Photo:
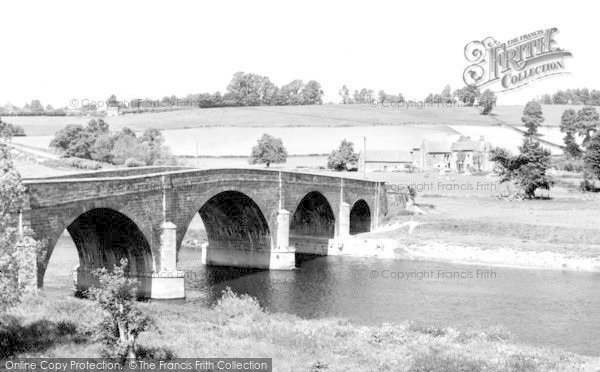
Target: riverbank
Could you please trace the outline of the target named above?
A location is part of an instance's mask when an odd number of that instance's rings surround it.
[[[499,184],[497,179],[486,176],[441,175],[430,174],[372,174],[381,180],[401,184],[411,184],[421,187],[416,198],[417,208],[399,216],[394,216],[382,228],[362,236],[367,239],[381,239],[391,243],[394,258],[443,261],[447,262],[523,268],[600,272],[600,193],[581,193],[577,187],[580,180],[576,174],[557,176],[557,184],[549,191],[541,191],[542,198],[531,200],[512,200],[502,197],[509,192],[506,184]]]
[[[306,320],[287,314],[270,314],[261,309],[257,302],[249,297],[229,296],[213,307],[199,306],[193,309],[181,302],[159,302],[139,303],[140,308],[155,319],[158,329],[142,334],[138,343],[145,349],[176,357],[264,357],[273,358],[274,371],[292,371],[403,370],[410,371],[433,370],[446,371],[473,370],[499,371],[512,370],[546,370],[550,369],[593,370],[600,367],[600,358],[585,357],[555,349],[534,347],[521,344],[509,333],[499,327],[458,329],[450,327],[440,328],[407,322],[374,326],[357,326],[343,319]],[[88,332],[89,326],[97,321],[98,315],[92,302],[71,297],[54,297],[52,292],[43,292],[37,297],[28,299],[8,313],[20,319],[25,342],[37,344],[19,345],[28,352],[15,352],[19,357],[97,357],[101,346],[91,339]]]

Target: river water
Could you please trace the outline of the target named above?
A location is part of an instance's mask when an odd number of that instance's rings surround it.
[[[229,285],[236,293],[247,293],[257,298],[263,307],[270,311],[292,313],[304,318],[342,317],[360,324],[394,323],[409,320],[440,326],[486,326],[501,325],[516,335],[519,341],[531,344],[557,347],[587,355],[600,355],[600,273],[589,273],[476,266],[436,262],[346,257],[322,257],[301,262],[295,271],[267,271],[206,267],[200,264],[201,251],[185,248],[180,252],[179,269],[186,271],[186,303],[193,309],[197,309],[199,304],[210,305],[218,299],[222,290]],[[64,268],[77,265],[77,253],[69,237],[63,235],[53,253],[45,280],[45,289],[69,291],[73,282]]]

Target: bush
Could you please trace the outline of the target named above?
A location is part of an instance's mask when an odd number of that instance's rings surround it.
[[[129,158],[124,162],[125,167],[140,167],[148,165],[143,161],[139,160],[138,160],[134,158]]]
[[[62,158],[57,161],[57,165],[62,166],[70,167],[87,170],[98,170],[103,168],[103,165],[101,163],[91,160],[84,159],[75,157],[68,157],[66,158]]]
[[[485,360],[477,359],[471,359],[462,355],[453,355],[447,352],[439,350],[430,349],[425,352],[421,352],[414,357],[413,363],[409,371],[420,372],[431,372],[438,371],[442,372],[463,371],[480,371],[489,370],[491,366],[489,366]]]
[[[262,313],[263,312],[258,301],[254,298],[248,295],[249,294],[238,295],[232,291],[230,287],[226,287],[226,289],[222,291],[222,296],[214,307],[218,311],[223,314],[228,318],[235,318],[249,316],[251,317]]]
[[[137,351],[136,341],[140,333],[153,328],[153,321],[136,307],[134,303],[138,284],[137,280],[128,278],[126,274],[127,259],[121,259],[120,265],[115,265],[110,272],[105,268],[94,270],[91,274],[98,279],[99,286],[90,288],[88,292],[91,298],[95,300],[99,308],[103,311],[104,315],[96,327],[96,339],[103,343],[104,347],[100,355],[105,358],[117,358],[123,361],[127,358],[135,359]]]
[[[581,192],[596,192],[600,191],[600,188],[596,187],[595,183],[593,182],[591,182],[587,179],[583,179],[585,180],[581,181],[580,186],[579,188]]]
[[[584,164],[583,159],[579,158],[575,158],[568,156],[562,156],[558,157],[553,157],[550,165],[559,170],[570,172],[584,172]]]

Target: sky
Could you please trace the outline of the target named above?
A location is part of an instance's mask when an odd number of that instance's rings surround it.
[[[441,1],[411,2],[387,1],[224,1],[23,1],[0,2],[2,46],[0,65],[0,104],[11,102],[19,107],[35,98],[57,107],[68,106],[72,99],[104,100],[113,93],[120,99],[144,97],[159,99],[166,95],[224,91],[234,72],[241,71],[266,75],[278,86],[296,79],[317,80],[323,86],[325,102],[339,102],[338,90],[345,84],[353,91],[364,87],[394,93],[402,92],[406,99],[421,100],[430,92],[439,93],[447,83],[454,89],[464,86],[462,75],[468,64],[464,56],[464,47],[468,42],[491,36],[502,42],[540,29],[558,27],[556,38],[558,46],[573,53],[573,57],[565,60],[566,69],[571,74],[553,77],[530,84],[524,88],[498,95],[498,104],[521,104],[534,97],[561,89],[586,87],[600,90],[598,35],[595,31],[599,2],[506,1],[500,2],[466,1],[460,2]]]

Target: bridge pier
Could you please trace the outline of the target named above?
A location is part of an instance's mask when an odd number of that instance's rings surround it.
[[[284,210],[279,210],[277,216],[277,222],[275,238],[274,242],[269,241],[266,248],[248,246],[249,241],[245,240],[238,241],[234,240],[219,241],[209,239],[208,245],[203,247],[202,258],[202,263],[212,266],[226,266],[252,268],[278,270],[293,270],[295,267],[295,249],[289,245],[289,225],[290,215],[288,211]]]
[[[276,247],[271,253],[269,268],[273,270],[293,270],[295,267],[295,249],[290,246],[290,212],[281,208],[277,215],[277,224]]]
[[[172,299],[185,298],[184,283],[184,273],[177,270],[176,247],[176,226],[170,222],[164,222],[161,227],[160,252],[160,264],[159,271],[151,274],[149,297],[155,299]],[[148,273],[143,274],[148,276]]]
[[[339,215],[338,232],[337,237],[340,238],[346,237],[350,235],[350,205],[344,201],[340,203]]]

